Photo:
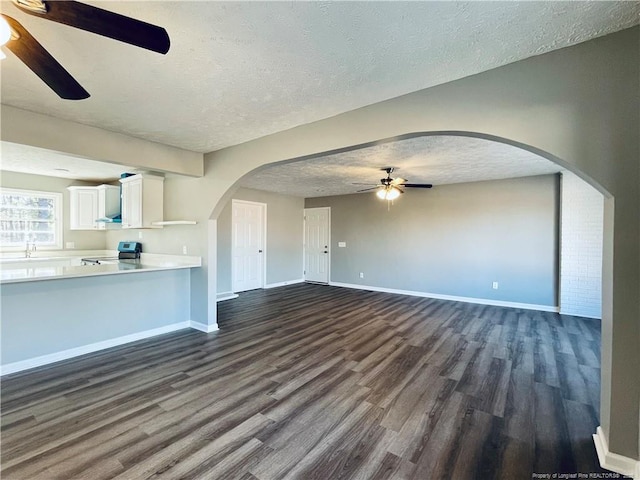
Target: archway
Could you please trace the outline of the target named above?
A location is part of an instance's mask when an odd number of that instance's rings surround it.
[[[324,165],[332,165],[334,169],[342,164],[348,173],[354,169],[359,170],[364,163],[379,167],[381,152],[388,155],[385,160],[395,165],[402,164],[402,155],[412,156],[411,167],[420,170],[421,165],[416,164],[421,161],[428,165],[431,158],[438,158],[434,165],[429,165],[426,169],[435,177],[434,170],[452,171],[452,167],[447,164],[446,156],[456,158],[455,169],[459,170],[465,162],[474,164],[470,171],[472,176],[477,174],[480,178],[469,178],[469,172],[464,172],[466,176],[435,183],[441,187],[443,183],[470,182],[500,178],[519,177],[575,170],[572,166],[552,155],[537,148],[497,136],[475,132],[453,131],[437,131],[433,132],[416,132],[383,139],[379,139],[330,151],[278,161],[266,164],[251,172],[244,174],[226,193],[217,206],[212,216],[219,212],[244,179],[269,168],[269,178],[288,177],[292,171],[297,185],[305,180],[299,176],[305,174],[304,168],[296,175],[298,166],[312,164],[314,169]],[[497,145],[490,151],[481,151],[473,156],[465,152],[473,145],[477,148],[484,145]],[[497,161],[488,154],[510,156],[515,160],[499,164],[502,170],[491,163]],[[600,192],[605,190],[593,180],[591,184]],[[413,149],[425,149],[417,155]],[[444,149],[441,147],[443,143],[450,145]],[[309,192],[308,197],[316,196],[313,192]],[[545,165],[555,165],[554,170]],[[492,168],[495,172],[484,173]],[[480,169],[475,166],[480,165],[484,167]],[[532,165],[523,166],[524,162]],[[557,271],[553,276],[560,276]]]

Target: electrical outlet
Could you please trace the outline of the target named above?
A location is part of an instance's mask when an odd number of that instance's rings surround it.
[[[359,275],[360,278],[364,278],[364,273],[362,272],[360,272]]]
[[[182,252],[185,256],[187,253],[187,246],[185,245],[184,244],[182,248]]]
[[[494,281],[492,284],[492,288],[497,290],[499,287],[499,285],[497,281]]]
[[[346,242],[338,242],[338,247],[343,248],[347,247],[346,246]]]
[[[140,231],[138,233],[138,239],[142,239],[143,237],[143,233],[144,232]]]

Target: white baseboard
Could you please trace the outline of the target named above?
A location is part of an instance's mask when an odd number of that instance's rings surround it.
[[[230,292],[222,292],[217,294],[217,302],[238,298],[238,294],[232,293],[234,292],[228,291]]]
[[[206,333],[210,333],[219,329],[217,324],[208,325],[199,322],[191,321],[189,323],[190,328],[192,328]]]
[[[559,313],[564,314],[562,315],[575,316],[585,318],[595,319],[600,320],[602,319],[602,315],[595,315],[585,314],[581,312],[574,311],[568,310],[563,310],[562,306],[560,306],[559,309]]]
[[[533,304],[521,303],[479,298],[455,296],[438,294],[424,292],[412,291],[371,286],[333,282],[329,282],[329,285],[334,286],[348,288],[381,292],[421,297],[477,304],[515,308],[551,312],[557,313],[560,309],[556,306],[552,306]]]
[[[602,468],[634,478],[636,480],[640,480],[640,460],[636,460],[609,451],[607,438],[599,425],[593,437],[594,442],[598,456],[599,462]]]
[[[69,349],[0,366],[0,375],[5,375],[49,364],[105,349],[167,333],[183,329],[189,327],[192,322],[186,321],[160,327],[115,338],[82,346]]]
[[[263,287],[266,289],[274,288],[278,287],[295,284],[302,283],[304,282],[304,279],[294,279],[296,280],[291,280],[287,281],[268,284]]]

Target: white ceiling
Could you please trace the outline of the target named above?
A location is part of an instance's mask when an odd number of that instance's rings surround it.
[[[556,173],[562,170],[560,166],[539,156],[516,147],[483,139],[455,136],[424,136],[367,147],[363,149],[322,156],[312,159],[268,167],[242,180],[241,186],[304,197],[314,197],[349,194],[369,187],[352,183],[380,184],[380,179],[387,175],[379,169],[386,167],[394,167],[393,178],[401,177],[412,183],[430,183],[435,186],[449,184]]]
[[[171,50],[165,56],[22,13],[9,1],[1,0],[0,9],[20,21],[91,94],[89,100],[62,101],[10,52],[1,63],[1,103],[199,152],[209,152],[431,86],[449,81],[636,25],[640,17],[640,2],[327,2],[91,1],[85,2],[165,27],[171,39]],[[449,164],[446,176],[463,171]],[[390,162],[405,169],[403,157]],[[64,168],[62,157],[55,157],[56,167]],[[10,164],[3,149],[2,168]],[[426,146],[415,144],[412,151],[421,152]],[[428,181],[441,183],[432,171]],[[313,167],[299,167],[301,176]],[[362,170],[353,181],[363,181]],[[351,156],[350,163],[365,161]],[[382,165],[369,163],[370,171]]]
[[[137,169],[131,166],[101,162],[80,157],[73,156],[25,145],[2,141],[0,145],[0,169],[10,171],[31,174],[90,181],[98,183],[107,183],[119,178],[122,172],[136,173]]]

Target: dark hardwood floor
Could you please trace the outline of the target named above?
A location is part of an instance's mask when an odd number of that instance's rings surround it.
[[[601,473],[591,437],[598,424],[600,364],[600,322],[555,314],[303,284],[269,290],[246,292],[237,299],[219,303],[220,331],[209,335],[189,329],[2,378],[2,479],[14,479],[250,479],[487,479],[530,480],[534,473]]]

